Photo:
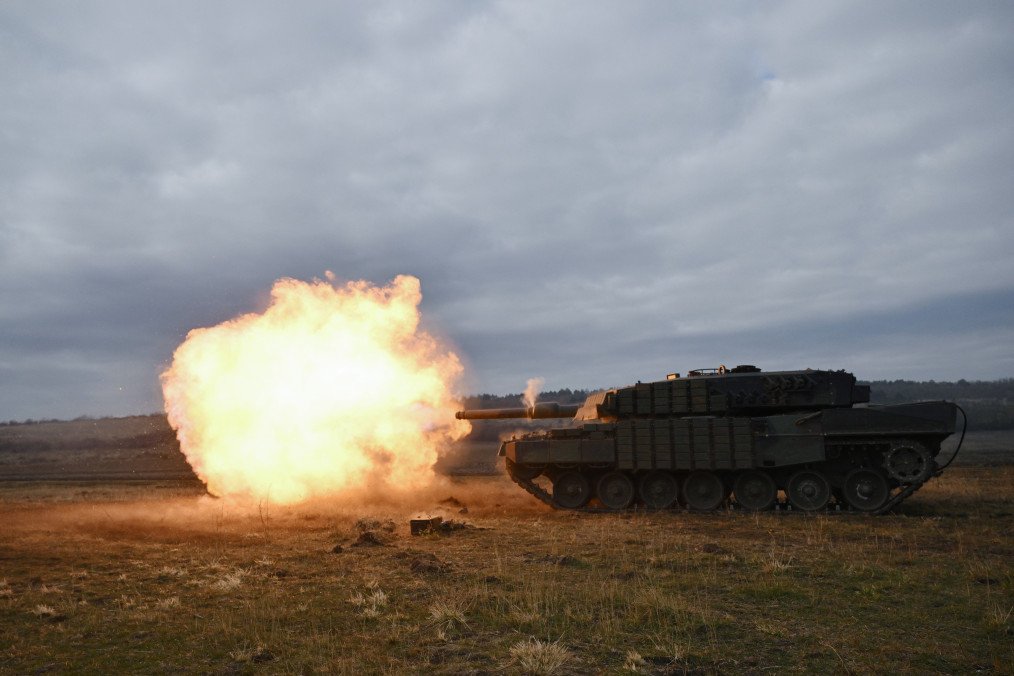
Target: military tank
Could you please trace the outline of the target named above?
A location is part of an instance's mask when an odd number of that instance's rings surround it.
[[[956,432],[958,406],[952,402],[934,401],[894,405],[869,405],[870,389],[846,371],[812,370],[764,372],[751,364],[670,374],[663,380],[607,390],[590,395],[582,406],[544,402],[523,408],[466,410],[457,412],[458,419],[573,419],[572,425],[516,435],[499,445],[510,478],[540,501],[559,509],[576,510],[679,509],[710,512],[726,506],[746,510],[853,511],[880,514],[891,510],[948,466],[957,454],[965,433],[945,465],[938,462],[942,442]]]

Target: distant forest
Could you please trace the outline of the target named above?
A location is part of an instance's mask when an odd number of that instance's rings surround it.
[[[997,430],[1014,429],[1014,377],[992,381],[968,381],[963,379],[956,382],[916,381],[899,380],[891,381],[859,381],[871,386],[871,404],[891,404],[929,400],[945,400],[957,402],[967,412],[970,430]],[[473,439],[497,439],[501,430],[508,429],[543,427],[547,424],[520,420],[516,421],[481,421],[474,425]],[[464,403],[467,408],[502,408],[522,406],[522,395],[518,393],[502,395],[484,394],[467,398]],[[582,403],[590,392],[583,390],[565,389],[541,392],[539,401],[555,401],[561,403]]]

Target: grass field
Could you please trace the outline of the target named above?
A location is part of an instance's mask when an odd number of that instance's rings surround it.
[[[757,673],[773,671],[865,673],[1011,673],[1014,668],[1014,465],[956,468],[929,484],[892,516],[779,514],[571,514],[547,510],[500,476],[464,476],[407,502],[369,505],[237,506],[209,498],[192,482],[8,482],[0,486],[0,672],[279,673],[443,672],[448,673]],[[408,519],[423,514],[440,514],[466,527],[415,537],[408,533]]]

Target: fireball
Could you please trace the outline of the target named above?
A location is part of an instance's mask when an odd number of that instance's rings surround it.
[[[469,425],[453,418],[457,406],[451,393],[463,371],[457,356],[420,328],[420,282],[412,276],[400,276],[382,288],[360,280],[337,286],[329,272],[326,281],[277,280],[265,312],[244,315],[216,326],[192,330],[174,353],[172,364],[161,376],[166,411],[188,462],[214,495],[293,503],[357,488],[419,488],[433,480],[433,465],[442,447],[467,433]]]

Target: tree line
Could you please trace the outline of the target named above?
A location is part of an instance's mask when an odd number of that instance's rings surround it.
[[[969,418],[969,430],[993,430],[1014,429],[1014,377],[991,381],[970,381],[963,379],[953,382],[896,380],[859,381],[871,387],[871,404],[891,404],[929,400],[952,400],[964,408]],[[506,420],[502,421],[475,421],[472,439],[496,440],[501,431],[560,425],[559,421]],[[495,394],[486,393],[467,397],[461,402],[465,408],[511,408],[523,406],[521,393]],[[583,403],[590,390],[564,388],[540,393],[539,400],[570,404]],[[164,442],[173,436],[172,431],[167,429],[129,439],[126,443],[141,446],[146,446]],[[0,427],[61,422],[54,419],[40,420],[0,421]],[[81,440],[66,443],[81,448]],[[82,416],[76,420],[95,420],[90,416]],[[96,439],[94,443],[99,446],[107,441]],[[164,414],[150,414],[154,418],[164,418]]]

